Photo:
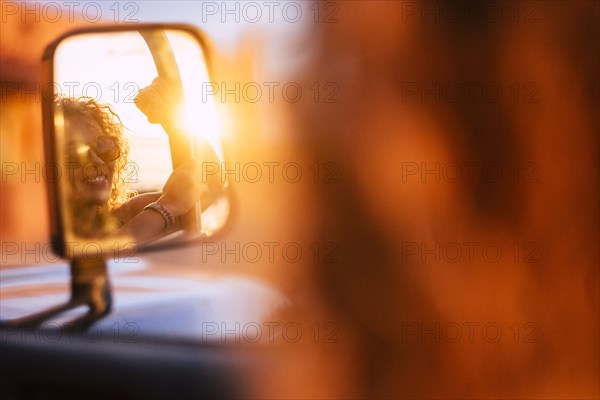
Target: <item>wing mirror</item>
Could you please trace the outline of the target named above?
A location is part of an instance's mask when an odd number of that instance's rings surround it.
[[[223,159],[220,121],[213,97],[203,95],[206,82],[210,82],[206,39],[196,30],[186,26],[138,26],[134,28],[113,27],[75,31],[63,36],[49,46],[44,57],[46,77],[43,108],[45,124],[47,160],[59,172],[50,184],[52,243],[57,254],[70,259],[85,257],[93,248],[110,257],[118,247],[134,246],[139,249],[208,237],[216,233],[224,226],[229,214],[228,186],[215,171]]]
[[[222,232],[228,223],[231,210],[230,188],[219,172],[224,158],[221,124],[216,102],[204,93],[211,74],[207,41],[196,28],[184,25],[144,24],[132,26],[111,26],[74,30],[60,37],[48,46],[44,55],[42,89],[46,163],[53,173],[48,185],[51,215],[51,240],[54,251],[71,262],[72,294],[69,303],[13,323],[25,325],[37,325],[56,313],[87,304],[91,310],[79,322],[87,324],[108,313],[111,307],[111,294],[105,260],[201,240]]]

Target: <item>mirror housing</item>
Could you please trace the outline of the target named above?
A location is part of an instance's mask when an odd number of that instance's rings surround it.
[[[204,95],[205,84],[212,75],[209,44],[205,36],[193,26],[181,24],[136,24],[92,27],[74,30],[59,37],[47,47],[42,60],[42,104],[46,169],[53,172],[47,181],[50,210],[51,240],[53,252],[66,259],[126,257],[135,252],[176,246],[211,237],[223,231],[230,221],[231,207],[231,188],[219,174],[224,157],[221,126],[217,109],[212,97]],[[107,102],[115,125],[121,125],[119,136],[130,145],[129,154],[138,157],[120,163],[103,154],[111,150],[125,159],[125,151],[105,146],[105,134],[90,134],[74,123],[72,105],[79,107],[84,100],[90,104],[104,108]],[[159,111],[169,108],[162,120],[154,115],[152,94],[168,87],[167,91],[159,91],[163,98]],[[129,178],[134,187],[126,193],[117,193],[117,174],[122,181]],[[122,203],[109,204],[118,194]],[[186,207],[172,207],[183,203]]]

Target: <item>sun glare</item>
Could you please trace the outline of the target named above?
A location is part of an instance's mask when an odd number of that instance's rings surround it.
[[[221,148],[221,129],[219,117],[213,96],[206,96],[204,92],[206,83],[210,81],[204,56],[196,42],[189,34],[180,32],[171,31],[166,33],[173,49],[177,62],[183,86],[185,101],[180,114],[181,127],[194,138],[205,140],[215,149],[219,157],[223,159]]]

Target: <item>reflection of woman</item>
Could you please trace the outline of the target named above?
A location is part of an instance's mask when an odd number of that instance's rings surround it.
[[[70,184],[69,204],[71,208],[74,231],[78,236],[87,237],[123,236],[137,243],[152,239],[175,228],[179,217],[191,209],[198,200],[205,197],[209,187],[202,181],[201,166],[200,162],[191,159],[173,171],[161,192],[146,193],[138,195],[128,189],[124,176],[128,153],[128,146],[123,136],[123,127],[119,118],[108,105],[101,105],[91,98],[67,99],[59,101],[64,111],[66,139],[66,159],[70,172],[69,176]],[[164,100],[148,89],[142,97],[152,96],[155,103]]]
[[[66,164],[70,172],[69,177],[70,184],[69,203],[72,209],[74,230],[77,235],[85,237],[100,237],[116,230],[122,222],[114,211],[119,209],[127,202],[129,193],[123,174],[128,158],[128,146],[123,137],[123,129],[119,119],[109,106],[99,104],[91,98],[76,99],[66,98],[60,101],[64,113],[66,137]]]

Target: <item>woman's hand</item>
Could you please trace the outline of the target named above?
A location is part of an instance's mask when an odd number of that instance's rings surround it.
[[[162,78],[157,76],[149,86],[140,90],[134,99],[135,104],[141,112],[145,114],[151,124],[161,124],[164,126],[173,126],[176,120],[178,111],[182,103],[182,95],[178,94],[178,90]]]
[[[199,160],[190,159],[172,172],[163,189],[163,195],[156,201],[170,210],[176,218],[181,216],[190,210],[201,197],[209,192],[209,186],[202,177],[202,164]]]

